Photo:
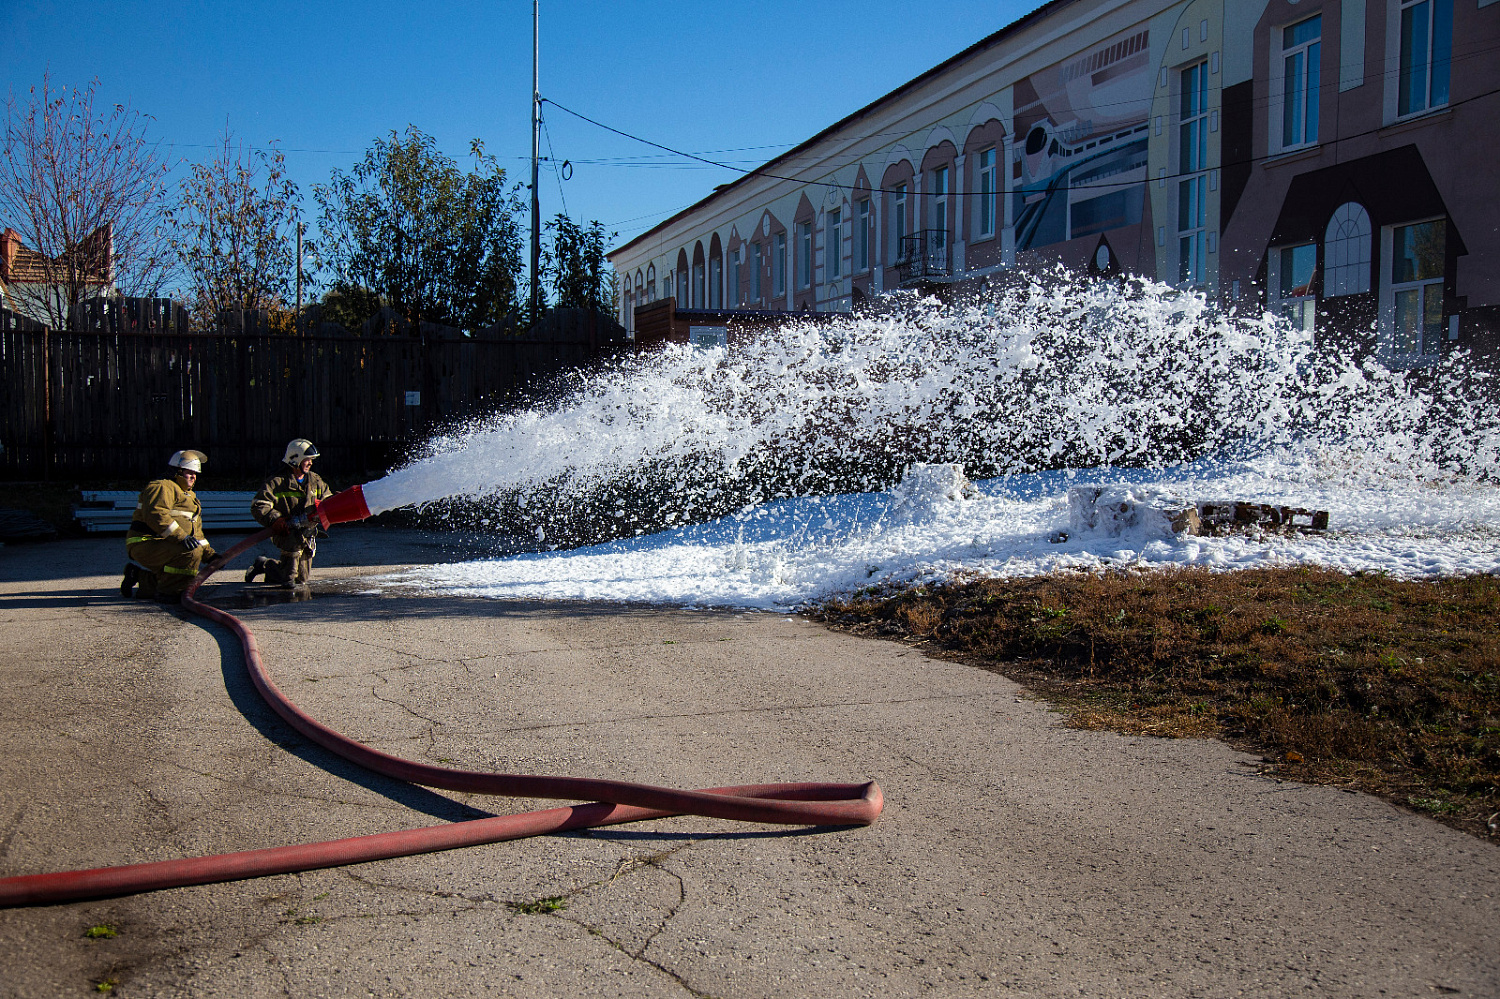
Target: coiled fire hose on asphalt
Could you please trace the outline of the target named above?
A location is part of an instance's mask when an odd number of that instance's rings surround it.
[[[372,749],[337,732],[307,715],[279,691],[265,668],[253,634],[236,616],[196,600],[195,591],[215,572],[274,532],[267,527],[230,548],[201,571],[184,594],[183,608],[228,627],[240,640],[247,670],[256,689],[279,716],[310,741],[373,772],[423,786],[473,793],[580,801],[584,804],[332,841],[140,864],[0,878],[0,907],[51,904],[119,896],[174,887],[223,882],[352,864],[528,837],[548,833],[685,814],[762,823],[796,825],[868,825],[878,817],[884,800],[877,783],[788,783],[678,790],[620,781],[506,774],[459,770],[407,760]],[[315,511],[322,528],[371,516],[358,485],[321,503]]]

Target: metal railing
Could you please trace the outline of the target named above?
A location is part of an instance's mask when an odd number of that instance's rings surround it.
[[[900,237],[900,253],[897,263],[902,284],[914,283],[926,280],[945,279],[952,276],[952,242],[949,232],[941,229],[925,229]]]

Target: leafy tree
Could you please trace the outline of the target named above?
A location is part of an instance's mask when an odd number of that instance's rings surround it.
[[[21,243],[34,253],[27,256],[28,279],[8,286],[23,311],[55,328],[67,327],[72,306],[102,294],[157,296],[169,278],[174,259],[168,244],[168,165],[160,156],[160,144],[146,139],[148,117],[121,103],[95,109],[99,81],[95,79],[85,89],[53,87],[48,74],[23,103],[8,97],[0,186],[0,222],[15,229]]]
[[[507,186],[505,172],[477,139],[470,146],[475,165],[469,173],[436,149],[432,138],[411,125],[403,136],[394,131],[374,144],[348,174],[335,170],[328,185],[316,185],[313,192],[319,204],[322,258],[336,273],[330,289],[340,295],[342,306],[386,304],[411,323],[426,321],[472,330],[491,325],[517,310],[522,240],[517,219],[522,207],[516,188]]]
[[[557,308],[585,308],[607,314],[614,313],[615,275],[606,258],[607,243],[619,234],[613,233],[606,235],[602,223],[593,220],[585,229],[560,212],[546,225],[551,240],[544,253],[543,272]]]
[[[338,288],[332,288],[324,292],[321,299],[321,319],[339,324],[349,331],[358,330],[363,322],[387,304],[379,295],[367,288],[346,285]]]
[[[246,148],[225,130],[222,149],[211,162],[192,165],[190,176],[181,183],[178,204],[167,214],[176,231],[171,242],[188,279],[195,322],[203,329],[213,325],[221,311],[232,309],[284,310],[297,276],[295,246],[298,188],[286,175],[284,156],[275,146],[269,151]]]

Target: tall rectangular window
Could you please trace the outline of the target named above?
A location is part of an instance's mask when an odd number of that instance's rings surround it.
[[[1180,71],[1177,183],[1177,221],[1179,257],[1179,284],[1199,285],[1204,280],[1207,178],[1207,145],[1208,123],[1207,94],[1208,72],[1206,63],[1200,63]]]
[[[944,166],[935,169],[932,173],[932,206],[931,227],[934,231],[934,249],[946,246],[948,226],[948,178],[949,174],[948,167]]]
[[[1289,319],[1294,327],[1312,332],[1315,324],[1316,300],[1312,287],[1316,269],[1316,244],[1309,243],[1297,246],[1276,248],[1271,251],[1277,255],[1272,262],[1278,270],[1272,286],[1277,295],[1276,313]]]
[[[842,276],[842,225],[841,210],[829,210],[826,214],[825,239],[825,264],[827,279],[831,281]]]
[[[891,229],[891,262],[895,263],[904,259],[905,253],[904,239],[907,228],[906,221],[907,199],[906,185],[902,183],[895,186],[892,198]]]
[[[705,268],[703,264],[699,263],[693,265],[692,276],[692,287],[691,308],[700,309],[705,308],[706,298],[706,287]]]
[[[1284,149],[1312,144],[1318,142],[1318,115],[1320,84],[1321,14],[1282,29],[1282,113],[1280,146]]]
[[[1449,83],[1452,43],[1452,0],[1403,0],[1400,9],[1400,38],[1398,100],[1398,116],[1404,116],[1446,104],[1449,99]]]
[[[801,222],[796,224],[797,241],[796,245],[797,287],[801,289],[812,287],[812,254],[813,250],[812,227],[811,222]]]
[[[980,151],[978,159],[978,177],[979,199],[977,223],[977,235],[981,237],[994,236],[997,213],[997,179],[995,149],[991,147]]]
[[[787,241],[785,232],[778,232],[775,238],[775,250],[773,256],[773,296],[780,297],[786,294],[786,263]]]
[[[743,304],[743,300],[741,280],[741,259],[743,251],[740,247],[731,252],[731,261],[727,299],[731,307],[737,307]]]
[[[762,268],[763,264],[761,243],[757,242],[751,244],[750,266],[751,270],[750,294],[751,300],[758,303],[763,299]]]
[[[866,198],[858,201],[856,211],[856,227],[854,237],[855,271],[860,272],[868,271],[870,264],[869,246],[870,238],[870,199]]]
[[[1446,250],[1446,225],[1443,219],[1397,227],[1391,230],[1392,242],[1390,281],[1392,313],[1392,353],[1398,356],[1435,355],[1439,353],[1443,326],[1443,285]]]

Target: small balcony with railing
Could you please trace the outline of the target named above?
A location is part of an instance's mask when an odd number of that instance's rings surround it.
[[[899,247],[900,252],[896,262],[902,286],[906,286],[935,281],[946,281],[952,278],[952,239],[945,229],[925,229],[901,237]]]

